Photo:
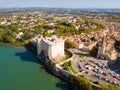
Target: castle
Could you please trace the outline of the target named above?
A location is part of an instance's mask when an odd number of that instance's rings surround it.
[[[42,38],[44,37],[39,38],[37,42],[38,42],[37,45],[37,55],[44,55],[45,58],[51,59],[55,59],[59,57],[64,57],[64,40],[61,39],[55,36],[51,36],[53,37],[48,37]]]
[[[112,61],[117,59],[117,52],[114,47],[115,40],[114,40],[110,38],[106,38],[106,36],[104,33],[103,39],[99,41],[98,46],[99,44],[98,49],[98,51],[97,58],[101,59],[110,60]]]

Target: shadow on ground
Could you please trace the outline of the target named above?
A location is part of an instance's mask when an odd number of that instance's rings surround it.
[[[120,64],[119,66],[117,62],[108,62],[108,66],[110,69],[111,70],[117,73],[118,74],[120,74]]]

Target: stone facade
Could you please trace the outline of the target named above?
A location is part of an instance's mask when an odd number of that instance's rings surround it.
[[[101,41],[99,41],[98,46],[99,44],[98,51],[97,58],[102,59],[108,60],[112,60],[112,61],[117,59],[117,52],[114,47],[115,40],[108,38],[106,39],[105,35]]]
[[[39,55],[43,54],[46,58],[53,59],[55,59],[59,57],[64,57],[64,40],[63,40],[59,38],[54,36],[55,37],[48,37],[42,38],[42,36],[39,40],[38,38],[37,50],[37,54]]]

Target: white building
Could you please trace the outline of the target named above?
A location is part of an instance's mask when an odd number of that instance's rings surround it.
[[[38,39],[37,50],[37,54],[39,55],[43,55],[48,58],[53,59],[60,57],[64,57],[64,40],[61,39],[56,37],[44,37],[46,38],[42,38]]]
[[[84,43],[80,43],[79,42],[78,49],[83,49],[84,45]]]
[[[21,39],[23,38],[21,37],[25,34],[23,32],[19,32],[16,36],[16,38]]]

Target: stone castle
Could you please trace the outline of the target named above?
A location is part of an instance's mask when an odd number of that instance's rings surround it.
[[[37,42],[38,42],[37,45],[37,55],[42,55],[40,54],[44,55],[45,58],[51,59],[55,59],[59,57],[64,57],[64,40],[59,38],[55,36],[51,36],[53,37],[46,37],[42,38],[44,37],[39,38]]]

